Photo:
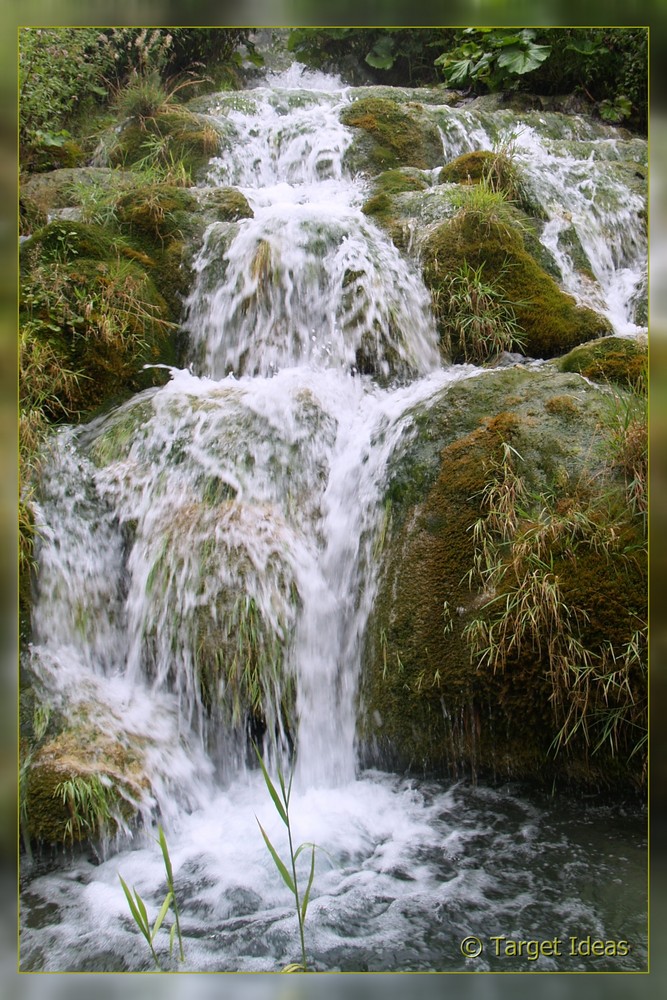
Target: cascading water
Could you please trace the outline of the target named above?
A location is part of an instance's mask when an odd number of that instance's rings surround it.
[[[148,826],[157,814],[167,829],[186,937],[186,968],[200,971],[277,969],[295,957],[296,919],[257,829],[255,813],[281,850],[284,831],[248,754],[250,725],[273,764],[295,743],[297,766],[293,804],[294,838],[322,845],[309,913],[309,949],[317,968],[350,970],[447,969],[466,967],[457,944],[470,930],[471,915],[492,934],[547,938],[562,933],[634,939],[633,951],[616,968],[639,968],[644,957],[641,890],[621,895],[616,881],[639,885],[643,860],[641,837],[632,826],[617,835],[625,853],[624,872],[609,873],[607,835],[589,835],[586,816],[564,818],[500,791],[409,781],[375,771],[358,773],[355,746],[355,715],[362,639],[375,594],[374,551],[383,527],[383,491],[389,459],[413,431],[414,415],[459,379],[476,377],[473,366],[441,367],[427,291],[413,266],[363,214],[364,180],[347,175],[344,157],[352,133],[339,122],[340,107],[354,96],[335,79],[293,69],[246,94],[206,98],[205,114],[235,136],[232,150],[212,160],[205,186],[235,184],[246,195],[255,215],[236,226],[215,222],[205,234],[183,319],[191,347],[191,366],[83,428],[62,430],[52,443],[37,509],[40,568],[30,665],[48,701],[73,723],[85,717],[137,761],[137,779],[122,792]],[[164,886],[161,858],[151,841],[122,822],[118,853],[98,865],[78,858],[67,871],[32,878],[24,896],[23,967],[29,970],[132,970],[150,966],[127,915],[118,872],[154,907]],[[609,215],[580,228],[610,316],[615,276],[625,269],[632,292],[641,279],[642,243],[617,214],[608,258],[597,252]],[[448,155],[492,142],[480,119],[471,125],[463,111],[444,109],[451,128],[441,130]],[[539,199],[554,204],[557,185],[572,184],[567,161],[547,184],[539,165],[545,146],[533,131],[523,155]],[[545,234],[567,270],[555,209]],[[607,886],[603,905],[587,890],[602,879]],[[503,967],[491,954],[477,968]],[[568,197],[572,217],[586,207]],[[568,968],[591,967],[577,954]],[[539,969],[563,967],[542,957]]]

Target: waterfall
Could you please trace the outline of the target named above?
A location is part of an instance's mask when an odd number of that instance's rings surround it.
[[[337,926],[354,941],[352,962],[374,969],[373,950],[392,952],[394,966],[433,968],[439,959],[422,946],[427,911],[448,915],[448,933],[464,933],[469,905],[492,910],[500,879],[469,865],[467,879],[453,867],[477,836],[518,893],[533,902],[540,892],[539,877],[522,877],[523,856],[511,854],[509,838],[529,849],[541,821],[538,811],[479,793],[478,798],[359,769],[355,733],[362,642],[378,583],[376,557],[387,515],[384,504],[388,463],[415,433],[415,417],[455,383],[481,373],[470,365],[442,366],[431,303],[415,258],[403,254],[361,210],[370,185],[345,165],[353,131],[340,124],[340,110],[355,96],[338,79],[294,67],[241,94],[217,94],[198,99],[197,108],[235,138],[209,165],[199,196],[222,184],[239,187],[253,211],[253,218],[209,224],[194,263],[194,280],[182,313],[190,357],[162,388],[146,390],[90,424],[59,430],[46,453],[35,524],[39,572],[29,664],[43,695],[72,725],[93,723],[137,760],[138,781],[125,793],[148,829],[157,816],[168,830],[175,869],[188,889],[189,968],[261,970],[289,960],[293,925],[288,892],[276,881],[256,828],[255,813],[277,843],[284,831],[268,810],[249,743],[258,739],[271,765],[296,759],[294,814],[296,837],[325,843],[338,866],[318,862],[319,898],[311,905],[333,967],[349,967],[338,951]],[[536,124],[525,128],[517,156],[548,219],[542,239],[560,265],[564,284],[578,300],[603,310],[621,333],[635,331],[628,304],[639,288],[644,244],[634,221],[639,208],[631,198],[609,211],[584,214],[590,197],[571,187],[582,162],[564,153],[554,172],[542,169],[558,155]],[[141,948],[126,925],[117,871],[154,901],[163,876],[159,861],[139,836],[134,847],[94,868],[86,862],[76,897],[41,959],[42,931],[31,932],[44,968],[72,968],[72,947],[106,962],[84,921],[97,913],[111,952],[139,968]],[[484,116],[443,106],[437,110],[446,155],[495,144]],[[597,280],[594,291],[575,271],[560,234],[574,225]],[[52,902],[63,889],[57,880],[34,888]],[[513,928],[522,914],[518,903],[497,931]],[[506,820],[513,837],[491,833]],[[373,928],[361,944],[366,909]],[[546,902],[555,921],[559,900]]]

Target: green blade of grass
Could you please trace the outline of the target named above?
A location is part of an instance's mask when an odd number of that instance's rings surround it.
[[[283,880],[293,894],[296,895],[296,892],[293,880],[284,864],[275,850],[271,842],[258,819],[257,821],[266,845]]]
[[[154,924],[151,936],[151,940],[154,939],[168,911],[171,901],[173,897],[171,892],[168,892],[163,903],[159,913]]]
[[[315,845],[311,843],[311,864],[308,882],[303,899],[301,911],[301,915],[302,921],[305,921],[306,913],[308,905],[311,889],[313,882],[315,870]]]
[[[163,829],[162,829],[161,825],[158,825],[158,842],[161,848],[162,853],[167,874],[170,885],[173,885],[173,872],[171,862]]]
[[[271,779],[268,774],[262,758],[256,745],[254,745],[255,751],[257,755],[266,785],[278,813],[286,826],[289,825],[286,810]]]
[[[119,878],[129,906],[130,910],[135,921],[144,936],[149,940],[150,936],[150,932],[147,923],[144,923],[140,910],[138,909],[131,892],[127,885],[119,874]]]

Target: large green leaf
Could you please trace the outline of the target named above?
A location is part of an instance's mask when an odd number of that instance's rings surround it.
[[[475,60],[471,59],[464,59],[456,62],[445,68],[445,76],[449,84],[465,84],[471,77],[475,64]]]
[[[537,68],[547,59],[551,52],[551,46],[529,44],[526,48],[511,46],[500,53],[497,60],[498,66],[517,74],[522,75]]]
[[[393,65],[395,60],[394,51],[394,41],[390,34],[385,34],[378,39],[374,45],[372,50],[366,55],[365,60],[371,67],[382,69],[390,69]]]

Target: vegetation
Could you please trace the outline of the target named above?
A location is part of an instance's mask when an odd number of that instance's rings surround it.
[[[286,786],[280,766],[278,769],[279,793],[272,781],[257,747],[255,749],[266,785],[276,810],[287,829],[289,849],[290,871],[280,857],[261,824],[257,821],[265,844],[283,881],[294,897],[297,918],[298,922],[301,952],[301,962],[288,965],[283,972],[308,972],[304,932],[306,915],[315,872],[315,853],[317,846],[311,843],[303,843],[295,850],[293,843],[289,807],[291,795],[293,772]],[[308,848],[312,849],[309,875],[305,891],[302,896],[299,887],[296,864],[301,853]]]
[[[19,40],[19,139],[22,169],[48,169],[58,166],[75,166],[96,137],[89,132],[90,122],[101,126],[113,106],[121,113],[149,109],[152,100],[161,100],[167,92],[172,96],[186,84],[201,83],[202,70],[216,75],[218,85],[226,80],[228,85],[237,80],[236,71],[241,62],[239,48],[243,46],[249,59],[258,60],[250,36],[252,29],[216,28],[22,28]]]
[[[581,565],[588,561],[607,566],[606,572],[622,580],[627,570],[628,584],[632,580],[639,551],[637,534],[629,527],[623,507],[614,511],[614,498],[605,492],[595,494],[585,482],[566,505],[543,493],[530,494],[517,467],[524,459],[505,441],[500,459],[495,463],[481,499],[482,517],[474,524],[475,565],[469,576],[488,597],[464,631],[478,669],[507,670],[520,659],[524,645],[536,653],[545,670],[551,687],[550,699],[558,728],[552,745],[557,752],[580,734],[593,753],[607,745],[612,755],[622,752],[631,756],[643,749],[647,740],[647,624],[640,614],[616,604],[613,614],[631,622],[626,641],[615,639],[619,629],[602,631],[598,615],[593,622],[587,608],[576,603],[576,590],[563,575],[576,576]],[[646,439],[638,445],[635,423],[627,423],[622,437],[617,433],[615,444],[621,454],[630,455],[628,472],[638,492],[637,506],[644,509]]]
[[[532,781],[547,787],[618,791],[641,788],[645,780],[646,674],[645,639],[647,563],[643,485],[646,481],[645,398],[619,389],[614,396],[571,375],[513,368],[455,386],[414,419],[419,433],[392,465],[385,502],[388,515],[381,555],[382,576],[367,636],[361,685],[360,741],[368,765]],[[638,497],[634,508],[627,502],[631,490]]]
[[[23,628],[29,616],[32,561],[32,485],[38,471],[38,451],[51,423],[82,420],[104,404],[168,377],[162,369],[143,369],[144,364],[175,364],[177,346],[173,337],[187,285],[187,274],[183,266],[183,235],[193,235],[195,198],[187,191],[197,170],[218,147],[219,135],[180,103],[182,97],[214,82],[202,78],[213,73],[218,85],[231,86],[238,78],[242,47],[247,57],[257,62],[249,29],[25,28],[20,31],[19,151],[22,174],[33,172],[21,195],[21,232],[31,238],[22,247],[20,309],[20,600]],[[92,154],[102,134],[116,135],[108,155],[115,165],[131,166],[133,172],[72,170]],[[80,205],[80,221],[47,221],[47,211],[74,204]],[[34,178],[59,167],[41,184]]]
[[[290,33],[289,47],[303,60],[321,68],[349,69],[350,60],[376,82],[402,86],[429,86],[444,80],[451,87],[466,88],[477,93],[519,90],[548,95],[577,92],[604,121],[624,123],[645,132],[648,119],[648,31],[644,28],[553,28],[297,28]]]
[[[482,363],[505,351],[523,348],[523,337],[511,302],[506,299],[496,283],[485,282],[483,276],[484,262],[475,270],[464,261],[460,268],[445,277],[435,296],[436,308],[441,318],[442,343],[445,354],[454,361]],[[502,281],[502,272],[498,280]]]
[[[486,286],[494,290],[496,304],[513,310],[520,336],[517,346],[533,357],[549,358],[610,331],[609,322],[589,309],[577,306],[572,298],[561,291],[554,280],[537,262],[526,249],[523,236],[508,211],[505,196],[481,183],[462,189],[464,204],[454,218],[435,227],[424,240],[422,252],[424,278],[433,295],[436,316],[447,343],[450,311],[448,305],[453,275],[458,275],[460,267],[466,267],[468,275],[483,273]],[[506,314],[512,322],[504,326],[503,342],[507,344],[509,331],[514,328],[514,320]]]
[[[119,873],[119,878],[133,918],[138,928],[146,940],[157,969],[162,969],[154,946],[154,942],[157,934],[162,925],[170,907],[173,911],[174,919],[169,936],[169,953],[171,958],[176,935],[179,943],[179,956],[181,963],[185,959],[176,894],[175,890],[172,865],[165,836],[162,827],[158,824],[158,843],[161,849],[165,870],[168,890],[152,927],[149,921],[146,905],[135,888],[131,891]]]
[[[343,124],[361,129],[372,139],[369,155],[374,168],[386,170],[402,166],[409,166],[423,169],[437,165],[442,160],[442,144],[437,130],[432,124],[421,119],[417,109],[406,109],[391,99],[379,97],[362,97],[344,108],[341,114]],[[348,158],[355,158],[355,149],[348,152]]]
[[[632,339],[615,337],[606,337],[576,347],[559,361],[558,366],[561,371],[578,372],[590,380],[611,383],[646,392],[648,384],[648,354],[646,345]]]

